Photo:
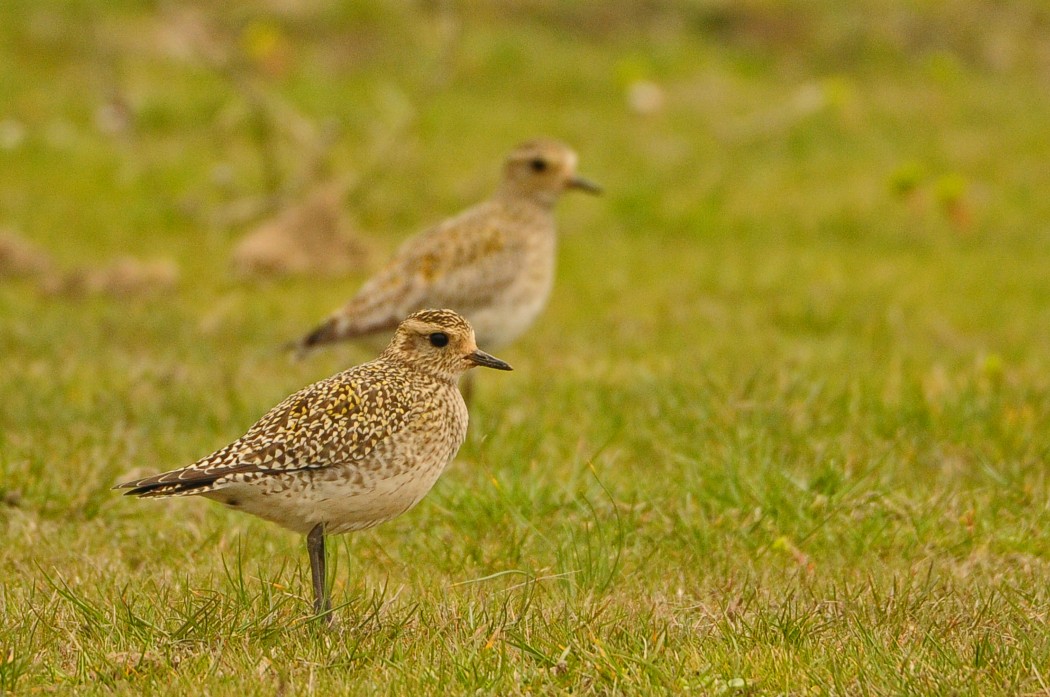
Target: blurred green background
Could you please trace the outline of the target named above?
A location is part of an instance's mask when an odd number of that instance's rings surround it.
[[[0,6],[0,576],[0,691],[282,691],[573,693],[1021,693],[1047,689],[1047,461],[1050,431],[1050,6],[1040,0],[991,1],[399,2],[113,2],[5,0]],[[235,437],[289,391],[374,354],[369,347],[340,347],[293,365],[279,349],[344,301],[402,239],[489,194],[508,150],[534,135],[560,137],[580,153],[580,171],[606,187],[603,199],[568,196],[561,202],[559,275],[549,307],[531,334],[500,354],[518,370],[481,379],[461,460],[416,511],[375,531],[343,538],[336,589],[346,630],[330,638],[306,626],[301,539],[203,502],[127,502],[108,489],[123,477],[185,465]],[[344,269],[244,274],[234,261],[240,238],[264,226],[310,235],[293,213],[319,190],[335,190],[320,214],[356,252]]]

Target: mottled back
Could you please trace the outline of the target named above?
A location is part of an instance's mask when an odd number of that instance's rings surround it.
[[[185,468],[121,485],[132,495],[149,496],[186,495],[204,493],[228,483],[296,471],[349,466],[365,461],[378,445],[438,409],[450,419],[463,420],[454,430],[465,434],[467,413],[454,383],[458,376],[489,356],[477,350],[472,328],[459,314],[445,310],[425,310],[407,317],[399,326],[388,348],[375,360],[350,369],[313,384],[293,394],[269,411],[238,440]],[[453,454],[463,440],[448,444]]]

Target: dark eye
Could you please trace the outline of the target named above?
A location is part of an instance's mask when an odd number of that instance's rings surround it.
[[[530,161],[529,164],[531,168],[534,172],[540,173],[546,170],[548,165],[546,161],[540,158],[535,158]]]
[[[445,347],[449,343],[449,339],[448,335],[442,332],[436,332],[429,335],[429,340],[432,345],[439,348]]]

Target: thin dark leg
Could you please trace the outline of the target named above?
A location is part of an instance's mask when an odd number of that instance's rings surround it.
[[[313,589],[315,598],[314,605],[314,612],[318,615],[326,615],[327,622],[331,622],[331,604],[326,587],[326,570],[324,524],[319,522],[309,533],[307,537],[308,554],[310,559]]]

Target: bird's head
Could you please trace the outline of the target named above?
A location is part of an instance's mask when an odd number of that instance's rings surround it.
[[[577,189],[593,194],[599,194],[603,190],[597,184],[577,174],[577,154],[570,148],[561,142],[549,139],[534,139],[519,145],[506,159],[499,194],[506,197],[525,198],[552,208],[562,193],[570,189]]]
[[[413,313],[400,323],[390,344],[383,354],[388,360],[393,360],[430,374],[449,379],[454,379],[471,368],[480,366],[503,370],[512,370],[510,365],[478,349],[473,329],[467,320],[452,310],[424,310]]]

